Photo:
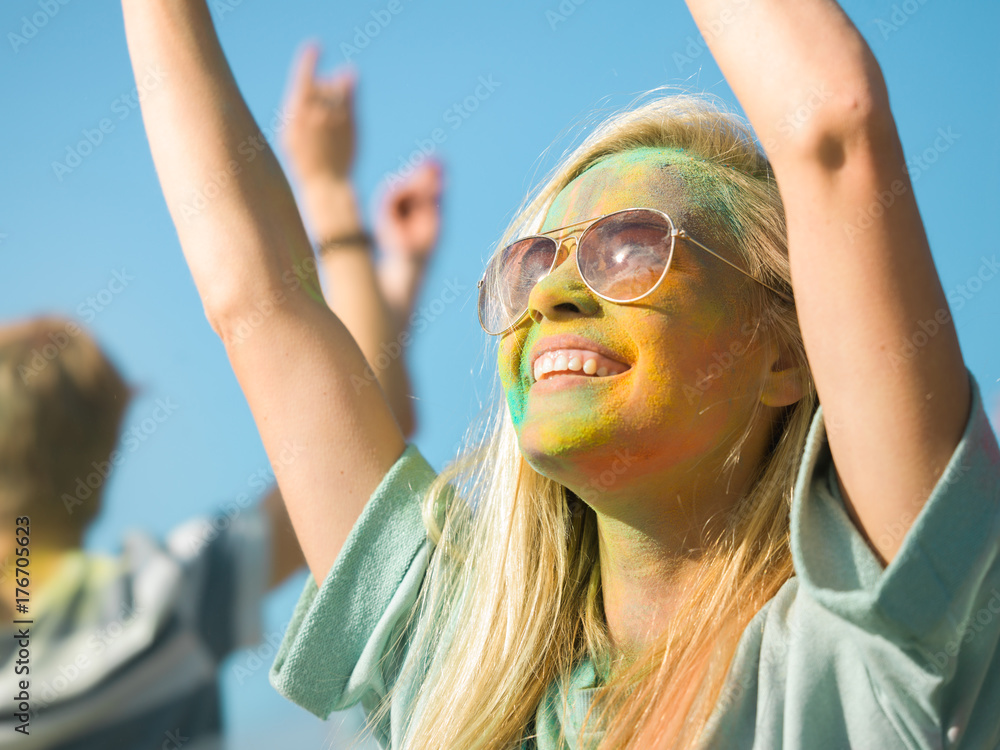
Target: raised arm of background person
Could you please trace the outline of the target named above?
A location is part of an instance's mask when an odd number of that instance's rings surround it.
[[[356,391],[351,379],[364,377],[365,358],[343,323],[328,309],[319,292],[311,249],[289,186],[241,97],[222,52],[204,0],[123,0],[126,33],[134,70],[139,74],[155,66],[164,72],[165,86],[142,101],[143,117],[162,188],[209,322],[222,340],[259,429],[306,560],[317,583],[321,583],[365,503],[406,445],[382,391],[376,384]],[[278,460],[284,448],[293,444],[299,453],[287,466]],[[195,194],[214,195],[197,211],[188,203]]]
[[[904,535],[886,533],[898,523],[908,530],[960,440],[970,407],[969,381],[907,172],[882,75],[869,47],[834,0],[686,0],[721,69],[746,112],[771,159],[786,211],[792,279],[806,350],[825,415],[831,450],[852,519],[885,562],[894,559]],[[923,326],[934,332],[916,355],[903,347]]]
[[[299,183],[302,207],[307,221],[318,241],[357,237],[363,232],[363,224],[351,178],[356,139],[353,73],[342,73],[326,79],[316,78],[319,48],[311,44],[305,48],[296,64],[286,104],[288,123],[283,132],[284,145],[289,157],[293,175]],[[405,437],[413,433],[414,415],[409,382],[395,319],[382,295],[370,248],[360,244],[332,248],[319,254],[319,265],[328,304],[352,334],[363,352],[386,396]],[[356,384],[366,388],[372,381],[370,377]]]

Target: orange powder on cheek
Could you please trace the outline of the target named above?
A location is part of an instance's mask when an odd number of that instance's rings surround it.
[[[647,352],[641,380],[631,377],[605,384],[600,396],[586,388],[544,395],[562,407],[556,415],[542,401],[533,404],[530,391],[533,380],[528,353],[540,334],[539,327],[532,323],[522,340],[502,341],[498,358],[498,368],[514,426],[521,437],[527,423],[533,445],[554,455],[594,446],[618,433],[618,423],[627,411],[627,419],[637,430],[626,434],[640,435],[672,406],[673,400],[681,397],[683,373],[678,371],[679,363],[699,359],[689,351],[666,354],[662,342],[657,347],[655,329],[666,324],[662,311],[642,311],[635,307],[635,312],[660,316],[658,321],[648,320],[649,341],[634,341],[624,332],[634,330],[628,315],[609,318],[620,322],[601,331],[610,344],[621,343],[623,351]],[[556,197],[545,219],[543,231],[629,207],[642,206],[673,210],[675,220],[693,210],[718,209],[720,200],[702,161],[678,149],[642,148],[610,156],[587,169]],[[684,308],[704,322],[720,320],[716,306],[702,302]],[[652,360],[658,355],[666,361],[662,365]],[[633,392],[639,382],[644,393]],[[646,408],[637,412],[645,396]],[[675,344],[689,343],[676,339]]]

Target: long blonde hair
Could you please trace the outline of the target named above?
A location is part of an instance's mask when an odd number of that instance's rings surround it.
[[[412,640],[401,674],[420,684],[404,728],[407,748],[510,748],[526,740],[540,701],[552,683],[565,680],[582,658],[609,665],[611,649],[604,618],[596,515],[560,484],[534,471],[521,456],[509,410],[499,398],[496,407],[467,439],[468,448],[440,474],[426,496],[423,516],[435,548],[417,607]],[[727,668],[746,624],[792,574],[788,525],[793,486],[816,398],[810,381],[804,398],[786,410],[751,488],[730,513],[727,530],[705,557],[697,582],[655,646],[610,680],[599,693],[586,726],[604,737],[600,747],[694,747],[719,699]],[[584,170],[609,155],[641,147],[678,148],[701,161],[701,174],[712,186],[717,209],[715,231],[728,238],[752,274],[773,286],[790,288],[783,208],[768,163],[745,122],[704,97],[676,95],[658,98],[607,119],[570,153],[522,208],[500,241],[537,228],[556,195]],[[764,289],[751,289],[742,307],[758,324],[753,335],[781,342],[804,373],[808,372],[794,308]],[[729,459],[737,461],[741,439]]]

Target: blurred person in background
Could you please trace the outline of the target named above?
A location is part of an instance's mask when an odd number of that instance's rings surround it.
[[[187,521],[160,541],[138,531],[127,536],[117,557],[84,551],[83,536],[100,511],[104,489],[114,467],[122,463],[129,438],[120,431],[132,393],[114,364],[80,324],[60,317],[40,317],[0,328],[0,518],[9,532],[0,537],[0,610],[6,623],[22,619],[0,644],[0,663],[18,697],[23,678],[25,711],[6,715],[0,725],[0,748],[96,750],[177,747],[205,750],[223,745],[218,667],[228,653],[260,642],[262,598],[301,567],[303,558],[277,488],[253,505],[246,496],[225,504],[217,516]],[[395,410],[400,429],[410,435],[415,423],[404,359],[409,317],[440,231],[441,166],[429,162],[385,190],[375,228],[386,257],[377,269],[372,260],[372,239],[364,230],[350,176],[354,152],[353,75],[315,79],[316,47],[309,47],[302,56],[289,100],[293,116],[286,143],[302,192],[302,208],[316,232],[327,300],[351,325],[371,364],[357,388],[379,383]],[[291,439],[272,468],[277,475],[294,463],[303,448]],[[174,407],[168,398],[157,401],[152,417],[165,420]],[[18,588],[30,592],[24,612],[16,612]],[[30,660],[20,656],[22,645],[29,650]]]
[[[7,532],[0,537],[0,559],[6,561],[0,603],[5,623],[26,619],[0,645],[4,674],[28,681],[29,711],[6,713],[0,726],[0,748],[158,748],[173,741],[194,748],[220,747],[221,722],[217,668],[228,652],[260,641],[260,610],[264,594],[301,567],[303,560],[278,491],[274,490],[256,505],[242,499],[226,504],[220,516],[187,521],[160,543],[139,532],[125,537],[121,554],[112,557],[83,550],[84,533],[99,514],[107,479],[127,454],[118,442],[131,393],[120,373],[87,331],[70,319],[42,317],[11,325],[0,331],[0,513]],[[158,399],[151,418],[165,420],[175,407],[169,399]],[[30,592],[24,613],[14,611],[16,587]],[[17,672],[21,645],[29,647],[28,671]],[[298,448],[290,443],[285,459],[294,462]]]

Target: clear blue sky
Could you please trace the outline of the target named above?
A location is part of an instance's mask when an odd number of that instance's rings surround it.
[[[414,440],[437,468],[452,456],[465,426],[492,390],[492,368],[476,318],[473,293],[485,256],[531,184],[568,145],[572,125],[595,110],[623,106],[638,93],[663,84],[680,84],[734,100],[681,2],[487,2],[382,0],[336,3],[313,0],[213,0],[219,31],[239,84],[262,126],[280,104],[290,60],[304,38],[318,38],[325,46],[327,70],[350,55],[359,72],[360,153],[356,174],[360,192],[369,197],[381,180],[439,127],[447,136],[436,150],[447,166],[446,229],[422,299],[428,324],[409,351],[421,426]],[[141,424],[161,398],[176,404],[176,410],[131,452],[108,485],[105,513],[88,536],[91,549],[115,550],[125,529],[139,527],[157,534],[250,489],[250,476],[268,466],[257,432],[219,343],[206,323],[156,181],[138,110],[130,107],[134,86],[117,3],[6,0],[0,9],[0,76],[2,175],[0,182],[0,321],[51,310],[78,316],[89,325],[141,394],[126,417],[126,428]],[[1000,142],[997,138],[1000,4],[978,0],[850,0],[844,5],[871,45],[885,72],[904,147],[919,176],[915,187],[944,287],[955,296],[1000,250],[995,220],[1000,199]],[[268,663],[245,677],[233,668],[255,664],[243,653],[226,666],[225,697],[234,746],[263,749],[283,740],[297,747],[318,746],[332,731],[274,694],[265,680]],[[1000,274],[968,288],[962,306],[953,305],[964,353],[995,415],[1000,397]],[[268,603],[267,631],[275,634],[285,624],[303,580],[300,576]],[[456,303],[431,306],[451,280],[467,290]],[[78,161],[68,152],[93,130],[100,143]],[[115,272],[129,281],[111,284]]]

